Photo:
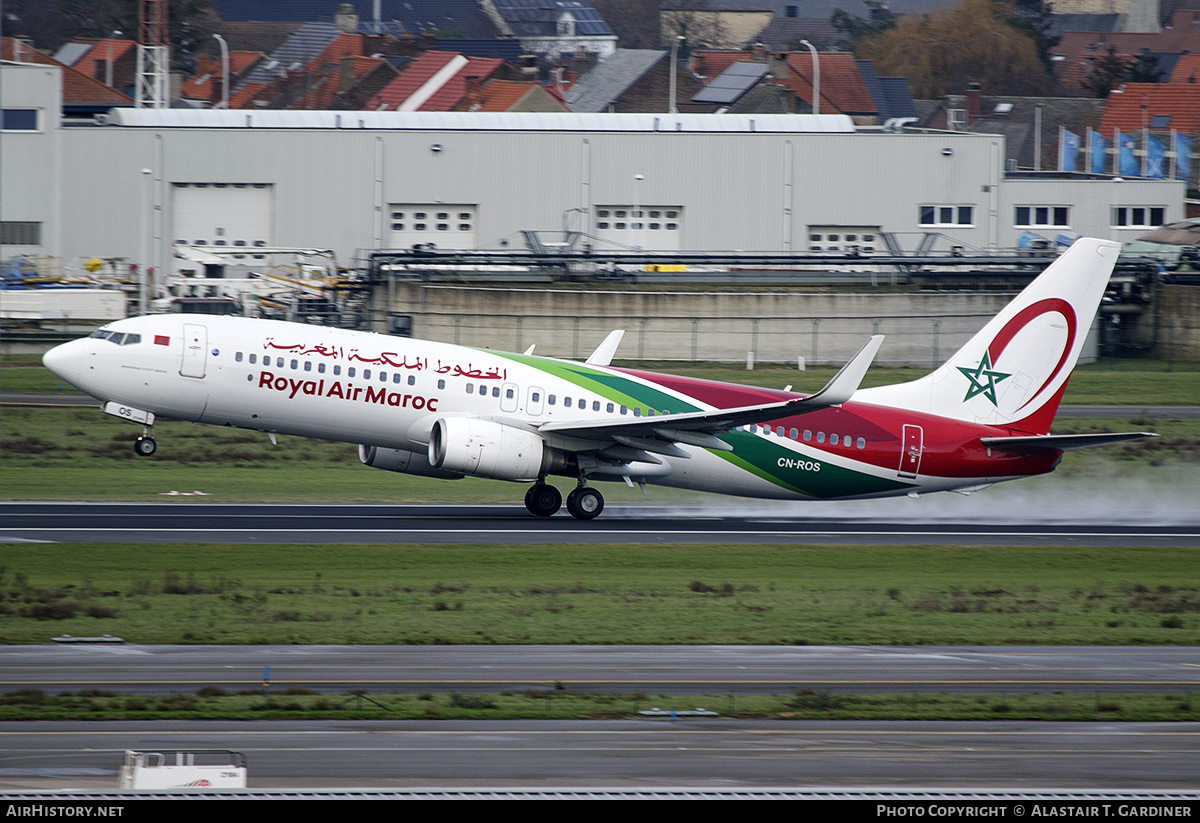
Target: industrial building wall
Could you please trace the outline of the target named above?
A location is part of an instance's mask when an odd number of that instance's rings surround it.
[[[519,129],[270,127],[184,126],[61,125],[48,114],[38,132],[0,135],[2,218],[42,222],[41,245],[11,251],[60,256],[69,268],[95,257],[122,257],[160,267],[172,264],[170,244],[177,240],[232,243],[237,238],[256,237],[277,246],[332,248],[344,262],[357,251],[409,241],[416,230],[408,214],[423,213],[422,228],[438,246],[520,244],[520,230],[576,228],[625,245],[694,250],[836,250],[852,244],[878,248],[877,231],[895,232],[912,249],[921,233],[938,232],[967,247],[1012,247],[1023,232],[1135,237],[1141,228],[1114,228],[1114,208],[1128,219],[1154,214],[1173,221],[1183,216],[1183,184],[1170,181],[1012,179],[1002,176],[1003,137],[963,133],[640,131],[584,130],[584,114],[551,127]],[[57,69],[5,66],[3,99],[45,98],[44,112],[57,112],[59,89],[47,80]],[[180,190],[224,186],[229,205],[201,209]],[[658,212],[659,229],[635,228],[636,210]],[[249,228],[217,224],[222,212],[251,221]],[[216,215],[208,230],[196,222],[202,212]],[[251,187],[266,194],[252,202],[241,196]],[[711,115],[713,124],[728,125],[734,115]],[[251,119],[257,114],[228,112],[224,117]],[[1017,225],[1021,214],[1032,226]]]

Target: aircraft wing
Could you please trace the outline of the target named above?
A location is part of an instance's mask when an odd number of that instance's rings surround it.
[[[686,458],[688,454],[672,444],[679,443],[721,450],[731,450],[730,446],[714,436],[743,425],[765,422],[806,413],[842,404],[853,396],[883,341],[883,335],[876,335],[845,365],[823,389],[810,396],[771,403],[724,409],[647,417],[549,423],[539,426],[538,431],[588,440],[608,441],[637,449]]]
[[[1157,434],[1141,432],[1127,433],[1099,433],[1089,434],[985,437],[980,440],[987,447],[1004,452],[1021,455],[1072,450],[1155,437]]]

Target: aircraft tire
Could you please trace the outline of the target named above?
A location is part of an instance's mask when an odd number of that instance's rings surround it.
[[[152,438],[144,436],[139,436],[134,444],[135,452],[140,456],[152,456],[157,450],[156,441]]]
[[[550,485],[538,483],[531,487],[527,492],[525,498],[525,505],[532,514],[542,517],[550,517],[560,509],[562,504],[562,496],[558,489]]]
[[[581,488],[573,491],[567,497],[567,507],[570,514],[578,520],[593,520],[603,511],[604,505],[603,496],[594,488]]]

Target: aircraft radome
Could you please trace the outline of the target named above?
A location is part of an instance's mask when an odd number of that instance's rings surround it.
[[[563,498],[547,477],[573,478],[567,509],[584,521],[598,516],[605,505],[595,481],[664,485],[757,498],[846,499],[907,495],[946,490],[970,492],[1001,481],[1051,472],[1067,450],[1136,439],[1150,434],[1049,435],[1050,426],[1121,248],[1115,242],[1081,238],[942,366],[919,380],[887,387],[858,389],[883,339],[874,336],[823,390],[809,395],[610,367],[622,333],[612,332],[584,363],[368,333],[258,319],[180,314],[143,316],[115,321],[87,337],[55,347],[43,357],[47,369],[102,401],[105,411],[144,425],[135,447],[140,455],[154,454],[153,423],[163,417],[359,444],[359,458],[369,467],[447,479],[470,476],[531,483],[524,504],[537,516],[557,513]]]

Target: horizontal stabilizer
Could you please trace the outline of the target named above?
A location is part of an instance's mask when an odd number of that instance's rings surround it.
[[[1131,432],[1129,433],[1107,433],[1059,435],[1018,436],[1010,437],[1002,436],[981,438],[981,442],[989,448],[1009,453],[1020,455],[1073,450],[1156,437],[1155,433]]]
[[[609,366],[624,335],[624,330],[613,330],[586,360],[586,364],[597,366]]]

